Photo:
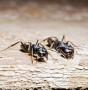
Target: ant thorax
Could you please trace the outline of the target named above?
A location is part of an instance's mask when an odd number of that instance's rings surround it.
[[[34,45],[34,43],[32,46],[34,54],[36,54],[40,57],[43,57],[47,55],[45,54],[48,54],[47,50],[43,47],[38,45]]]

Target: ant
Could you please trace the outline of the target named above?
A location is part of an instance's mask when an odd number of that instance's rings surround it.
[[[51,49],[53,49],[57,52],[61,54],[61,56],[67,59],[70,59],[74,57],[74,49],[73,45],[74,45],[72,42],[68,41],[65,42],[64,40],[65,38],[64,34],[63,37],[61,41],[59,41],[57,37],[49,37],[43,40],[42,42],[46,42],[46,46],[50,48]]]
[[[35,57],[37,61],[41,61],[39,62],[46,61],[44,59],[46,58],[48,61],[48,52],[46,48],[40,43],[39,43],[37,39],[37,42],[34,44],[33,44],[30,42],[25,42],[19,41],[11,45],[10,46],[3,50],[1,51],[7,50],[7,49],[12,47],[19,43],[21,44],[20,47],[22,48],[19,50],[25,53],[27,53],[31,56],[32,62],[33,64],[33,57]]]

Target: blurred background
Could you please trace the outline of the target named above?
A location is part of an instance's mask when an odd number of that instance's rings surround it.
[[[81,43],[83,44],[88,43],[88,7],[88,0],[0,0],[0,28],[1,38],[2,40],[2,36],[6,39],[9,37],[11,37],[10,41],[12,40],[13,42],[16,38],[16,41],[20,39],[25,41],[26,40],[34,40],[44,38],[50,36],[56,36],[61,39],[63,35],[66,35],[68,41],[69,40],[70,40],[76,43]],[[7,36],[6,37],[3,33],[7,34]],[[20,35],[17,33],[20,32]],[[35,37],[34,35],[35,32]],[[25,36],[26,34],[26,38]],[[15,38],[12,38],[13,37]]]
[[[86,21],[88,18],[88,0],[0,0],[0,19],[8,19],[10,15],[10,19],[17,19],[19,18],[24,19],[24,18],[28,20],[29,19],[36,20],[34,19],[41,20],[71,20],[75,21],[73,20],[82,21],[80,20]]]

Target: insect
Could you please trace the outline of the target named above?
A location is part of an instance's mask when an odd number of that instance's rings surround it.
[[[67,59],[70,59],[74,57],[74,49],[73,45],[74,45],[72,42],[68,41],[64,42],[66,41],[64,41],[65,37],[64,35],[61,41],[59,41],[57,37],[49,37],[43,40],[43,42],[47,42],[46,43],[45,45],[51,49],[53,49],[57,52],[60,53],[61,56]]]
[[[14,46],[15,45],[19,43],[21,44],[20,47],[22,48],[19,50],[25,53],[27,53],[31,56],[32,62],[33,64],[33,58],[34,56],[36,60],[39,61],[45,61],[45,57],[48,61],[48,52],[46,48],[40,43],[39,43],[37,39],[37,42],[34,44],[33,44],[30,42],[25,42],[19,41],[11,45],[5,49],[3,51],[9,48]]]

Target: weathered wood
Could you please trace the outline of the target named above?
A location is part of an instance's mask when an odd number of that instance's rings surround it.
[[[46,63],[34,62],[34,64],[31,63],[31,57],[26,54],[19,51],[20,45],[18,45],[11,48],[9,49],[4,52],[0,52],[0,88],[5,89],[16,89],[14,90],[21,89],[31,89],[35,88],[34,90],[36,90],[36,88],[45,90],[48,90],[52,88],[52,90],[55,90],[55,88],[59,88],[57,90],[61,88],[66,88],[64,89],[73,88],[78,88],[78,90],[82,87],[83,89],[88,87],[88,49],[86,50],[83,49],[78,52],[83,55],[75,55],[74,59],[70,60],[67,60],[62,58],[58,55],[55,53],[51,52],[53,57],[57,59],[56,60],[52,59],[51,55]],[[30,24],[32,23],[25,24],[21,22],[22,23],[12,23],[12,22],[9,24],[2,24],[0,27],[0,50],[4,49],[5,48],[11,44],[19,40],[28,41],[35,41],[38,39],[45,38],[45,37],[53,35],[62,37],[62,35],[66,33],[70,38],[66,39],[69,40],[69,39],[72,41],[76,43],[76,45],[79,45],[88,44],[88,31],[86,27],[88,26],[88,25],[82,26],[78,24],[78,27],[76,24],[72,24],[72,22],[70,25],[65,23],[64,24],[60,23],[59,24],[54,22],[46,23],[41,24],[41,22],[38,24],[34,23]],[[75,31],[73,30],[77,30],[77,32]],[[35,31],[37,30],[38,32]],[[66,27],[67,25],[67,29]],[[19,33],[20,31],[20,35]],[[3,36],[3,40],[2,38]],[[9,28],[6,28],[7,27]],[[63,31],[60,31],[61,30]]]
[[[38,64],[20,65],[0,65],[0,88],[7,89],[22,89],[29,88],[27,89],[37,88],[41,87],[42,88],[45,90],[45,87],[48,90],[51,88],[75,88],[79,87],[86,88],[88,87],[88,67],[76,66],[73,67],[69,66],[70,67],[66,66],[60,65],[57,63],[51,63],[45,64],[47,63],[39,63],[41,64],[36,63]]]

